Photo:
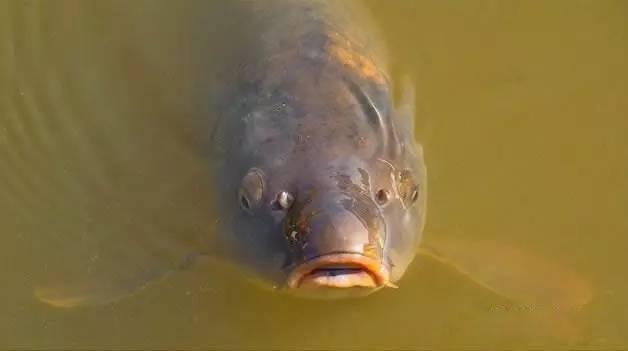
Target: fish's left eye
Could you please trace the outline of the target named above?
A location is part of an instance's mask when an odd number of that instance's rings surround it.
[[[262,199],[264,187],[264,182],[263,175],[259,169],[252,169],[243,177],[238,194],[238,199],[240,206],[245,212],[250,213],[256,208]]]

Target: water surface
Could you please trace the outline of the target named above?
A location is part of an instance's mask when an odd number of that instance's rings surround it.
[[[571,311],[508,308],[505,300],[442,265],[420,258],[397,288],[364,299],[338,302],[301,301],[256,290],[212,264],[197,266],[115,304],[69,310],[51,308],[34,300],[31,290],[43,281],[88,275],[124,277],[138,267],[163,267],[175,264],[190,246],[201,245],[216,221],[209,210],[208,195],[216,185],[204,177],[205,165],[196,150],[194,117],[205,112],[203,95],[212,92],[208,85],[220,60],[229,59],[220,45],[234,45],[228,33],[211,33],[217,5],[202,1],[164,2],[0,1],[0,269],[3,278],[0,345],[9,348],[93,348],[346,349],[385,348],[389,349],[574,346],[596,348],[626,347],[628,340],[622,329],[628,322],[625,248],[628,244],[628,166],[628,68],[627,1],[564,1],[542,2],[498,1],[457,2],[435,1],[369,1],[388,43],[394,78],[411,71],[417,85],[417,136],[424,145],[429,173],[427,243],[440,237],[502,242],[555,262],[587,279],[595,293],[588,305]]]

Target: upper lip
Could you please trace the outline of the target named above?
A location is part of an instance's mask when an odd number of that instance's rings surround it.
[[[309,260],[299,265],[293,269],[288,278],[287,284],[289,288],[298,288],[305,277],[320,269],[344,267],[351,269],[360,269],[368,273],[371,277],[376,287],[380,287],[386,285],[389,281],[389,270],[379,261],[361,254],[353,253],[334,253],[320,256]]]

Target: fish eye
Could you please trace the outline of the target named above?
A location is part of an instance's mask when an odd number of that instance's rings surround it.
[[[389,202],[390,197],[390,193],[388,190],[384,189],[381,189],[377,191],[375,195],[375,199],[378,205],[382,206]]]
[[[280,191],[277,195],[275,201],[276,206],[280,209],[286,210],[289,209],[292,205],[294,201],[294,196],[288,192],[286,191]]]
[[[419,191],[418,186],[415,186],[412,191],[410,198],[411,202],[412,203],[416,202],[419,196]]]
[[[250,202],[246,196],[247,195],[242,194],[240,198],[240,204],[242,208],[246,210],[250,210]]]
[[[238,199],[240,207],[245,211],[249,213],[257,207],[263,197],[264,183],[263,176],[260,170],[256,169],[252,169],[243,177],[238,194]]]

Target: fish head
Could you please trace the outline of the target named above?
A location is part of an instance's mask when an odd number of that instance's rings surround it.
[[[237,219],[240,254],[245,254],[250,269],[277,288],[299,296],[318,298],[339,298],[367,295],[384,287],[394,287],[413,259],[421,236],[424,209],[421,179],[423,175],[422,160],[416,160],[418,167],[407,167],[387,159],[364,160],[358,156],[330,157],[314,157],[310,155],[301,160],[292,160],[289,167],[275,167],[271,164],[260,164],[243,171],[238,196],[239,213]]]
[[[222,234],[232,241],[235,251],[231,259],[253,271],[253,275],[281,290],[299,295],[318,297],[347,297],[370,294],[399,280],[413,259],[421,237],[425,207],[425,171],[421,149],[414,139],[413,116],[394,109],[390,88],[386,81],[364,77],[345,67],[334,69],[326,65],[317,70],[307,65],[293,70],[276,70],[263,81],[248,79],[242,96],[225,121],[225,129],[215,134],[226,136],[217,144],[227,150],[221,158],[228,161],[217,166],[221,186],[219,204],[231,224]]]

